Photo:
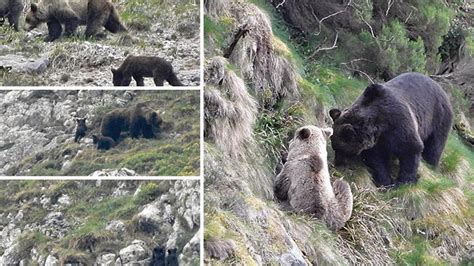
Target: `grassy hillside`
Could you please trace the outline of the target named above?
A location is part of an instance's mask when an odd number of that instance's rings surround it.
[[[330,169],[333,179],[340,178],[350,182],[354,198],[353,215],[344,228],[336,233],[330,231],[321,222],[306,216],[289,212],[273,200],[272,188],[274,172],[280,161],[281,153],[285,152],[295,129],[301,125],[314,124],[318,126],[329,126],[331,121],[327,113],[331,107],[348,107],[370,82],[363,74],[353,76],[354,72],[329,62],[327,58],[310,58],[308,49],[271,5],[265,1],[229,1],[208,1],[205,25],[206,56],[210,65],[214,56],[224,56],[241,29],[249,30],[236,42],[234,53],[243,53],[242,60],[227,56],[223,84],[214,84],[214,68],[208,67],[207,93],[221,90],[222,112],[212,117],[212,111],[206,121],[210,125],[217,116],[219,123],[225,120],[224,110],[231,110],[228,105],[238,108],[244,90],[259,103],[255,111],[256,117],[252,123],[237,114],[226,116],[232,129],[232,123],[245,122],[255,134],[242,141],[240,156],[233,155],[234,151],[221,144],[218,134],[208,134],[206,141],[206,224],[205,239],[207,250],[206,258],[211,264],[220,265],[231,263],[257,264],[288,263],[296,261],[317,264],[396,264],[409,265],[468,264],[473,262],[474,214],[474,151],[452,130],[439,169],[433,169],[424,163],[419,167],[419,183],[385,191],[376,189],[365,167],[358,165],[345,169],[333,168],[333,150],[328,146]],[[272,79],[271,73],[285,67],[293,71],[297,87],[295,92],[281,95],[279,86],[264,87],[265,93],[261,93],[248,69],[255,72],[264,71],[265,64],[272,64],[265,79]],[[456,86],[445,87],[455,108],[457,119],[462,113],[469,114],[463,97]],[[233,74],[245,82],[244,87],[228,80]],[[290,66],[277,65],[278,60],[288,60]],[[348,50],[344,43],[339,43],[339,53]],[[212,110],[216,102],[207,103],[206,108]],[[227,134],[227,140],[239,137]],[[266,19],[272,28],[266,29]]]

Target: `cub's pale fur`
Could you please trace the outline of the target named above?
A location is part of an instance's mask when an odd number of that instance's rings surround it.
[[[327,162],[327,155],[326,144],[327,140],[332,134],[332,128],[327,128],[323,129],[313,126],[306,126],[300,128],[296,131],[295,136],[290,144],[287,160],[283,167],[282,171],[277,175],[274,188],[276,197],[282,201],[287,201],[294,210],[298,212],[302,212],[311,214],[318,218],[324,220],[330,229],[335,230],[342,228],[351,215],[352,211],[353,199],[349,184],[341,180],[337,180],[331,185]]]

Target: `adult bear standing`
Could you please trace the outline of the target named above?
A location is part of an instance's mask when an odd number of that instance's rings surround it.
[[[428,163],[434,166],[438,166],[452,123],[453,117],[452,108],[448,97],[439,84],[428,77],[418,73],[404,73],[383,84],[373,84],[367,87],[362,95],[348,108],[343,111],[332,109],[330,115],[334,122],[334,134],[331,138],[332,146],[335,151],[335,162],[336,166],[344,164],[346,160],[359,155],[372,172],[373,178],[377,186],[386,186],[417,182],[416,176],[421,156]],[[390,164],[392,157],[398,158],[400,166],[397,182],[393,181],[390,176]]]
[[[116,142],[118,142],[120,137],[120,133],[124,131],[129,131],[132,138],[137,138],[141,136],[145,138],[155,138],[155,131],[157,133],[162,122],[162,120],[158,112],[148,107],[143,103],[139,103],[134,106],[127,108],[120,108],[107,113],[103,118],[101,124],[101,132],[103,136],[110,137]]]
[[[72,35],[76,30],[79,25],[87,25],[85,33],[86,37],[91,37],[98,34],[102,27],[113,33],[122,32],[126,32],[127,30],[120,21],[118,14],[112,3],[108,0],[40,0],[37,4],[32,3],[30,9],[26,15],[27,30],[29,31],[37,27],[43,23],[47,23],[48,27],[48,35],[44,41],[53,41],[59,38],[63,30],[61,25],[64,24],[65,26],[64,32],[66,36]]]

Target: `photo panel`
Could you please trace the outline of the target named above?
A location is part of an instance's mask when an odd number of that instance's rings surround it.
[[[199,86],[201,74],[200,65],[200,0],[153,0],[149,1],[139,0],[126,1],[106,0],[5,0],[0,3],[0,86],[145,86]]]
[[[0,250],[0,265],[200,265],[200,227],[201,221],[200,180],[9,180],[1,180],[0,185],[0,215],[2,232]]]
[[[0,176],[8,176],[163,176],[200,176],[200,90],[194,90],[6,90],[0,91],[1,116],[0,123]]]

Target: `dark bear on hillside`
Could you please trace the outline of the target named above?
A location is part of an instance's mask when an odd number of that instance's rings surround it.
[[[153,249],[153,253],[151,262],[150,262],[149,266],[164,266],[165,264],[165,249],[162,247],[158,246]]]
[[[135,79],[137,86],[144,86],[144,77],[153,77],[156,86],[163,86],[165,79],[171,86],[184,86],[179,80],[173,70],[172,64],[160,57],[142,56],[135,56],[129,55],[118,69],[112,69],[114,86],[129,86],[131,82],[132,77]]]
[[[118,142],[121,132],[125,131],[129,131],[132,138],[137,138],[141,136],[145,138],[155,138],[155,132],[158,132],[161,124],[162,120],[158,112],[148,107],[143,103],[139,103],[134,106],[127,108],[122,108],[114,110],[108,113],[103,117],[101,125],[101,132],[103,136],[107,136],[113,138],[115,142]]]
[[[9,22],[10,26],[14,28],[15,31],[19,31],[19,21],[21,13],[23,9],[23,1],[21,0],[0,0],[0,18],[4,18],[7,17]]]
[[[175,248],[171,249],[169,249],[166,258],[166,266],[177,266],[179,265],[178,260],[177,249]]]
[[[76,143],[80,141],[81,138],[85,137],[87,129],[86,122],[86,118],[78,118],[77,120],[76,118],[77,125],[75,135],[75,141]]]
[[[114,147],[116,143],[111,137],[102,136],[92,135],[93,143],[97,145],[97,149],[100,150],[108,150]]]
[[[414,73],[405,73],[383,84],[373,84],[366,88],[363,94],[348,108],[343,111],[332,109],[330,115],[334,122],[334,133],[331,138],[332,146],[335,151],[335,166],[341,165],[347,160],[359,155],[372,172],[375,183],[380,186],[389,186],[394,184],[390,176],[390,162],[392,157],[399,159],[400,168],[396,185],[418,182],[416,176],[421,156],[428,163],[434,166],[438,165],[452,124],[453,114],[449,98],[440,85],[425,75]]]
[[[104,27],[109,31],[113,33],[122,32],[126,32],[127,30],[120,21],[118,14],[112,3],[108,0],[82,0],[78,1],[68,0],[41,0],[37,4],[32,3],[30,9],[26,15],[27,30],[29,31],[37,27],[43,23],[47,23],[48,27],[48,35],[44,41],[53,41],[59,38],[63,30],[61,25],[64,24],[65,28],[64,32],[66,36],[73,35],[79,25],[87,25],[85,35],[88,37],[98,35],[101,28]]]

